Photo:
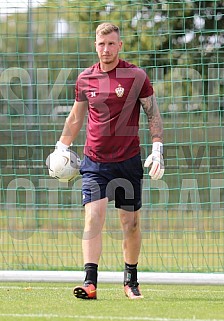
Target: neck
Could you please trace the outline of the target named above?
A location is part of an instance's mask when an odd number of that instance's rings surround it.
[[[108,72],[112,70],[117,66],[119,62],[119,57],[117,60],[110,64],[106,64],[101,61],[100,62],[100,69],[104,72]]]

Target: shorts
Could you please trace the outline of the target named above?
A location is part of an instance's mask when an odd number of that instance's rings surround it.
[[[131,212],[136,211],[142,207],[142,188],[143,170],[140,153],[139,154],[129,159],[121,162],[113,163],[101,163],[93,161],[87,156],[85,155],[80,168],[80,172],[82,176],[82,183],[83,205],[107,197],[109,201],[115,201],[115,207]]]

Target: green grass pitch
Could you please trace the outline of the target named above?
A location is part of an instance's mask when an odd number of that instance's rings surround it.
[[[133,320],[140,321],[186,321],[190,320],[197,321],[207,321],[224,320],[224,286],[163,285],[150,285],[142,284],[141,288],[144,295],[144,300],[129,300],[124,296],[123,289],[121,284],[99,284],[98,289],[98,300],[81,300],[74,297],[72,293],[73,284],[51,283],[13,283],[0,283],[0,321],[31,320],[37,321],[52,320],[66,321],[69,320],[89,320],[96,321],[100,320],[129,321]]]

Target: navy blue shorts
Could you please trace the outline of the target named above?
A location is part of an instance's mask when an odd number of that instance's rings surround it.
[[[101,163],[93,161],[87,156],[85,155],[80,168],[80,172],[82,175],[82,182],[83,204],[84,205],[90,202],[108,197],[109,201],[115,200],[115,207],[129,211],[136,211],[142,207],[142,185],[143,171],[140,154],[139,154],[129,159],[121,162],[113,163]]]

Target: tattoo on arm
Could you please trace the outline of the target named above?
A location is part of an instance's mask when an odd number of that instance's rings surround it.
[[[140,98],[140,101],[142,105],[143,109],[146,114],[148,119],[149,127],[152,139],[152,140],[157,138],[161,140],[162,143],[163,141],[163,126],[162,121],[159,110],[155,95],[153,94],[152,96],[144,98]]]

